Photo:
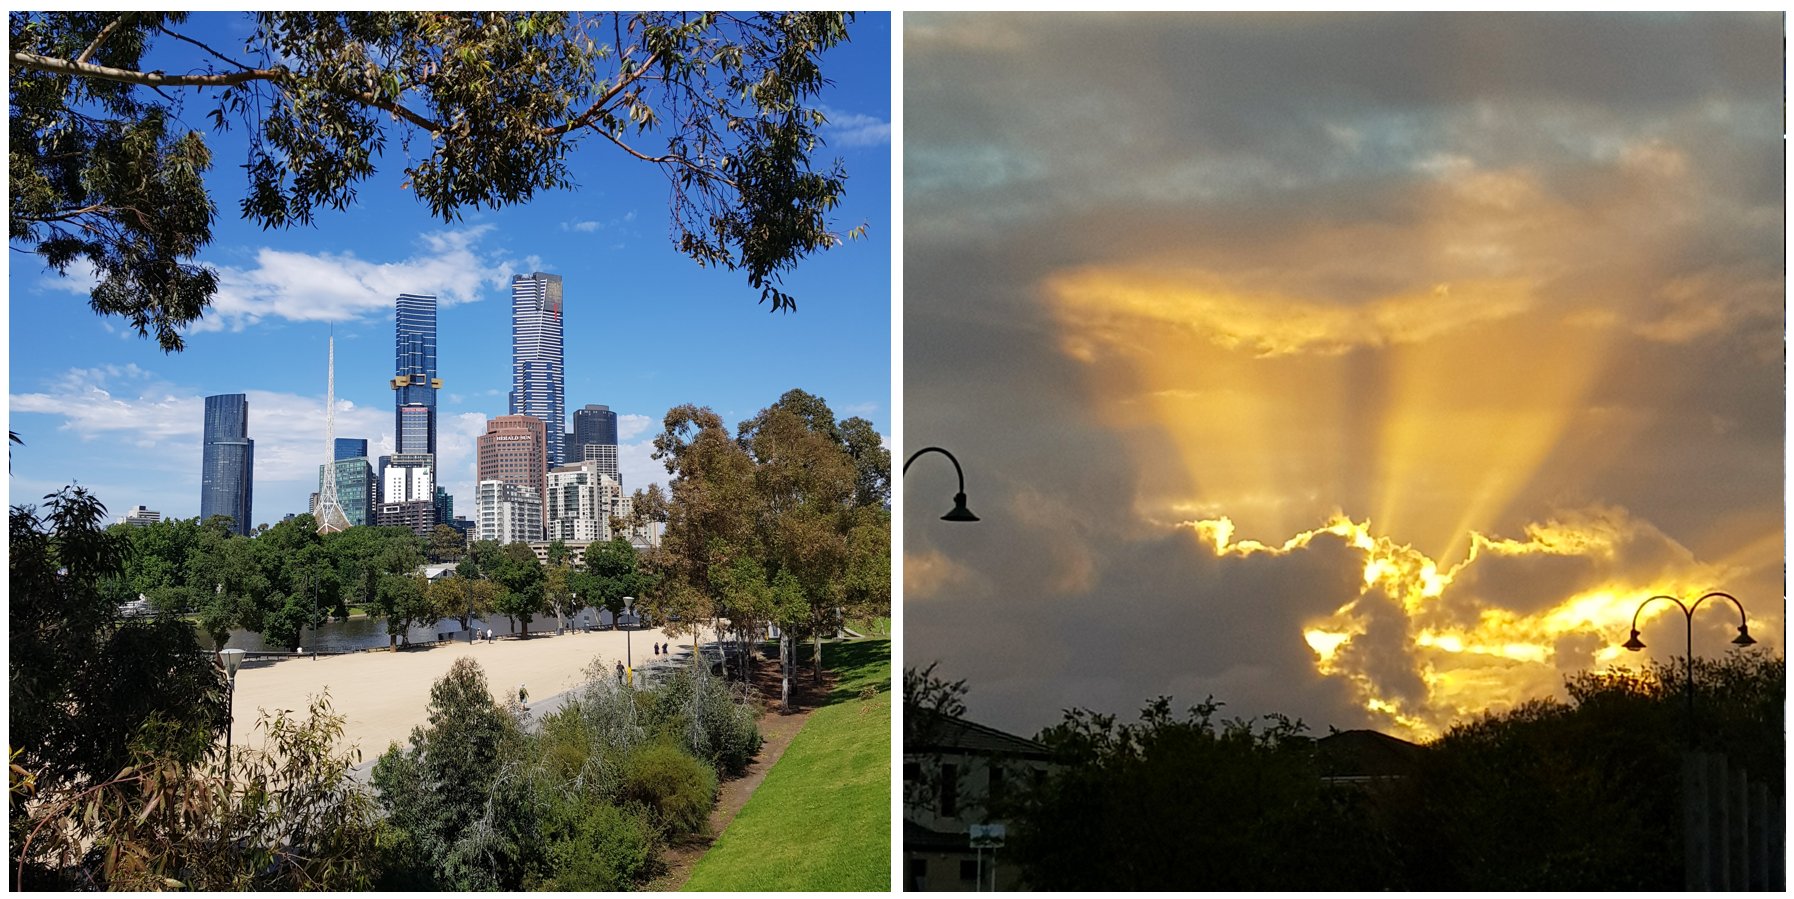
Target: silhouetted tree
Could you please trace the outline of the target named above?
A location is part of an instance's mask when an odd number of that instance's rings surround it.
[[[1042,785],[1021,792],[1006,813],[1013,823],[1009,851],[1022,865],[1027,883],[1037,889],[1069,890],[1222,889],[1367,889],[1401,885],[1394,875],[1395,854],[1370,822],[1364,792],[1323,783],[1302,724],[1274,714],[1260,721],[1214,719],[1221,705],[1211,698],[1176,718],[1165,696],[1143,708],[1138,724],[1119,723],[1115,717],[1075,708],[1037,738],[1053,751],[1058,764]]]
[[[1455,726],[1429,746],[1415,777],[1405,784],[1396,821],[1415,887],[1430,889],[1678,890],[1683,887],[1680,796],[1680,759],[1688,744],[1683,660],[1648,664],[1642,671],[1583,672],[1567,679],[1568,701],[1538,700]],[[1784,660],[1760,649],[1695,661],[1700,746],[1720,752],[1778,795],[1785,789]]]

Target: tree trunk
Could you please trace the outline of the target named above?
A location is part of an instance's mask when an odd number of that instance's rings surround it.
[[[792,667],[792,641],[788,634],[781,632],[780,639],[780,648],[782,675],[781,696],[781,706],[783,711],[787,713],[792,711],[790,694]]]
[[[813,678],[815,683],[819,685],[822,683],[822,640],[819,632],[814,636],[813,653]]]

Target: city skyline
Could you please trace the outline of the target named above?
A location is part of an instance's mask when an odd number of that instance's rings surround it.
[[[667,410],[687,402],[711,407],[731,421],[747,418],[795,386],[823,396],[843,415],[861,415],[890,435],[890,16],[863,13],[852,26],[854,38],[825,54],[831,85],[821,94],[830,118],[818,158],[841,157],[851,177],[836,221],[841,232],[867,223],[869,236],[808,257],[783,280],[799,311],[772,314],[740,274],[696,265],[666,241],[666,183],[652,168],[588,144],[570,160],[580,189],[544,193],[525,206],[468,211],[452,224],[435,219],[404,186],[400,167],[387,168],[365,185],[352,209],[319,211],[314,227],[267,231],[237,218],[244,135],[190,122],[212,142],[216,165],[205,175],[219,206],[213,242],[198,259],[219,271],[220,293],[179,354],[165,354],[116,317],[96,317],[86,303],[92,283],[80,269],[63,278],[24,255],[10,266],[10,425],[25,443],[14,447],[10,500],[25,504],[77,481],[102,499],[115,517],[140,504],[180,519],[197,516],[204,396],[242,392],[256,411],[256,525],[306,511],[317,482],[324,389],[316,370],[333,321],[337,338],[338,434],[370,440],[370,458],[395,453],[393,392],[394,299],[401,293],[436,295],[440,390],[436,421],[439,480],[462,510],[475,508],[474,441],[488,419],[508,412],[510,276],[539,270],[562,275],[579,304],[565,328],[567,408],[602,402],[618,413],[620,470],[631,490],[667,479],[649,444]],[[189,23],[221,47],[241,39],[242,18],[197,12]]]

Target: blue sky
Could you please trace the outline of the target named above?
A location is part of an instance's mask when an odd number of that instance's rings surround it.
[[[525,206],[466,212],[462,221],[444,225],[400,186],[401,150],[395,139],[353,209],[321,212],[312,227],[267,232],[237,218],[243,192],[241,131],[213,134],[205,118],[206,98],[187,99],[188,124],[206,135],[215,155],[209,182],[218,211],[213,243],[199,257],[220,272],[221,292],[181,353],[166,355],[121,319],[98,317],[86,307],[90,278],[56,276],[29,252],[9,253],[9,427],[26,441],[13,451],[9,502],[30,503],[70,482],[94,491],[117,518],[139,503],[176,518],[198,514],[203,396],[246,392],[256,453],[254,520],[259,524],[304,510],[326,449],[323,416],[327,338],[334,324],[337,347],[337,436],[366,438],[390,452],[392,433],[393,300],[402,291],[439,296],[439,479],[455,496],[457,514],[472,513],[474,439],[490,416],[506,414],[510,372],[510,275],[538,270],[563,276],[566,301],[566,407],[605,403],[621,415],[622,469],[627,489],[667,479],[649,444],[668,408],[684,403],[710,406],[733,426],[796,386],[825,398],[840,418],[858,415],[891,434],[890,16],[862,13],[850,28],[851,41],[825,56],[825,73],[835,83],[819,98],[832,120],[818,161],[840,157],[850,176],[835,222],[841,232],[865,223],[868,236],[804,260],[783,284],[800,302],[797,313],[770,314],[741,274],[701,268],[673,249],[668,238],[667,185],[662,173],[588,140],[573,161],[579,189],[541,195]],[[195,14],[193,24],[228,43],[234,22],[222,15]]]

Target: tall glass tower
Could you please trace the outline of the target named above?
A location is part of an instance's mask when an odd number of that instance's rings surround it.
[[[247,401],[244,393],[207,396],[204,401],[204,421],[200,515],[202,521],[216,515],[229,516],[232,520],[231,531],[248,537],[252,526],[251,521],[254,441],[247,437]]]
[[[560,436],[564,433],[563,297],[562,276],[537,272],[513,277],[513,358],[512,387],[509,397],[509,414],[530,415],[543,421],[547,433],[556,436],[547,442],[547,465],[553,467],[563,463],[566,449]]]
[[[438,376],[437,357],[437,298],[432,295],[400,294],[397,300],[395,370],[391,385],[395,392],[395,451],[400,454],[434,454],[436,446],[437,392],[442,383]]]
[[[621,482],[618,466],[618,416],[602,404],[589,404],[573,413],[573,434],[566,464],[574,464],[589,460],[600,461],[599,471]]]

